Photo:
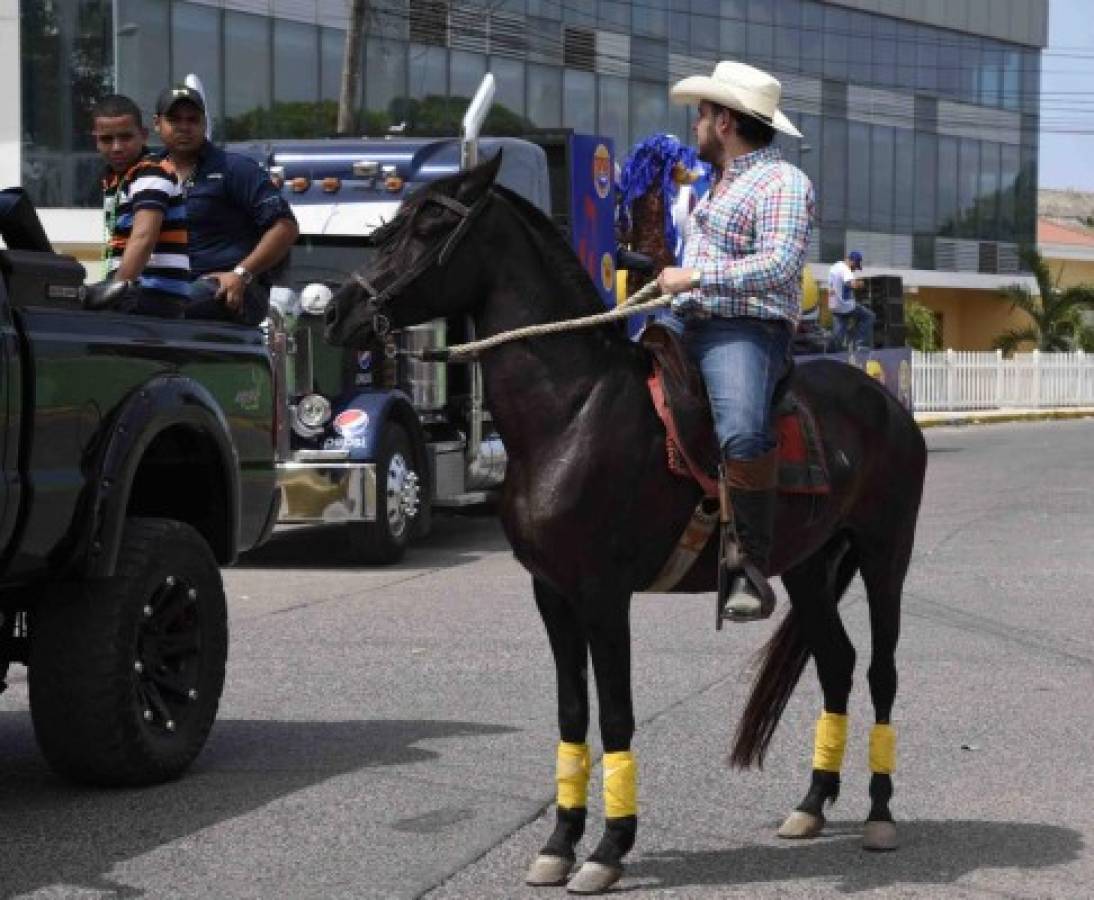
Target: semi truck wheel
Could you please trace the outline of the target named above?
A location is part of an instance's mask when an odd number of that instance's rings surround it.
[[[207,543],[192,526],[168,519],[132,518],[126,522],[114,577],[74,587],[67,593],[44,597],[32,612],[29,686],[31,712],[37,740],[49,764],[63,776],[79,782],[102,785],[148,785],[179,776],[201,751],[214,721],[224,681],[228,636],[225,596],[219,567]]]
[[[376,464],[377,490],[377,517],[375,522],[355,523],[348,527],[352,554],[359,560],[372,564],[388,564],[400,561],[416,528],[422,505],[429,499],[421,496],[422,479],[417,469],[409,437],[401,426],[390,422],[381,441]]]

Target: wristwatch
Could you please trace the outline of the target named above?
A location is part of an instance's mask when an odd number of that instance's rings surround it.
[[[242,280],[245,286],[249,285],[252,281],[255,275],[242,265],[238,265],[231,271]]]
[[[691,289],[699,289],[701,286],[701,274],[700,270],[696,269],[692,271],[691,284]]]

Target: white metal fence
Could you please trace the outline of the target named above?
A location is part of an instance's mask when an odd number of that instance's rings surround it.
[[[1094,406],[1094,355],[1078,351],[1070,353],[1033,352],[1016,354],[1011,358],[1004,358],[1001,351],[980,352],[948,350],[928,353],[913,351],[912,367],[914,408],[918,411],[988,409],[1006,407],[1061,407]]]

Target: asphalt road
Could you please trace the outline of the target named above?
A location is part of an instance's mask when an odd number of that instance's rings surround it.
[[[225,575],[231,606],[232,641],[226,692],[210,742],[190,774],[176,783],[137,792],[71,788],[48,771],[34,746],[22,669],[0,700],[0,896],[288,898],[373,897],[564,897],[562,889],[525,890],[522,874],[553,820],[554,690],[549,651],[523,574],[491,518],[442,518],[433,536],[396,569],[364,569],[345,559],[337,530],[284,533]],[[819,691],[809,670],[791,702],[762,773],[731,773],[723,761],[748,685],[750,658],[774,626],[767,624],[712,629],[711,597],[640,596],[633,607],[641,810],[639,841],[620,887],[630,896],[715,897],[1094,897],[1094,765],[1090,750],[1094,716],[1094,462],[1094,421],[931,428],[928,485],[905,599],[896,723],[899,751],[894,804],[903,847],[891,855],[865,855],[858,846],[867,803],[866,739],[871,715],[865,681],[868,641],[862,584],[856,580],[843,604],[845,622],[860,652],[841,799],[832,810],[826,836],[806,844],[779,842],[772,832],[807,786]],[[583,848],[587,852],[600,829],[594,820]]]

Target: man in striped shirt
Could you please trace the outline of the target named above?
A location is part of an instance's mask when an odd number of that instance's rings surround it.
[[[93,109],[94,135],[98,149],[106,165],[102,178],[105,228],[104,262],[109,280],[130,282],[131,288],[123,302],[125,311],[175,318],[181,317],[189,290],[190,272],[187,244],[186,203],[172,162],[148,156],[145,143],[149,131],[142,125],[140,110],[131,99],[122,95],[108,95]]]
[[[782,85],[767,73],[737,62],[720,62],[711,76],[694,76],[678,82],[670,91],[674,102],[697,105],[695,129],[701,159],[716,168],[716,181],[688,219],[683,266],[665,268],[658,279],[663,292],[675,294],[667,324],[680,334],[687,352],[702,372],[709,395],[721,451],[722,553],[719,568],[719,600],[725,617],[743,621],[769,617],[776,601],[767,579],[774,515],[777,461],[771,406],[775,385],[787,371],[790,339],[800,317],[802,274],[813,223],[814,191],[809,179],[771,146],[776,132],[802,137],[778,107]]]

